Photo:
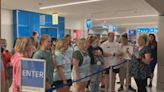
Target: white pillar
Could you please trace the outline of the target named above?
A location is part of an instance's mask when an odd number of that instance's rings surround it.
[[[159,16],[159,26],[158,39],[159,37],[158,46],[158,71],[157,84],[157,88],[163,90],[164,90],[164,39],[163,41],[164,37],[164,16]]]
[[[82,26],[81,24],[82,28],[81,26],[83,32],[82,33],[82,38],[87,38],[88,36],[88,30],[86,26],[86,20],[81,20]]]

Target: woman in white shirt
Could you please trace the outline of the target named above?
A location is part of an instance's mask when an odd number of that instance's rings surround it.
[[[64,40],[59,40],[58,42],[57,40],[55,53],[56,69],[54,71],[53,78],[53,82],[54,80],[53,86],[57,87],[61,87],[59,86],[66,85],[61,88],[56,90],[58,91],[56,92],[69,92],[70,89],[69,89],[72,84],[71,75],[71,61],[68,56],[67,57],[66,50],[68,49],[68,45],[67,43],[66,45]]]

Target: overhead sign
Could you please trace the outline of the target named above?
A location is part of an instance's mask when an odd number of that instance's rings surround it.
[[[58,23],[58,14],[53,14],[52,17],[52,23],[53,25],[57,25]]]
[[[109,28],[108,25],[102,25],[103,30],[104,29],[108,29]]]
[[[40,15],[40,25],[45,25],[45,15]]]
[[[87,29],[91,29],[92,25],[92,23],[91,19],[87,19],[86,21],[86,25]]]
[[[44,60],[33,59],[29,59],[25,58],[21,60],[21,92],[45,92],[45,80],[46,68],[46,64]]]
[[[129,37],[135,37],[137,34],[136,30],[134,29],[130,29],[128,32]]]
[[[158,32],[158,28],[139,28],[138,27],[137,32],[142,33],[157,33]]]
[[[112,32],[117,32],[117,27],[116,26],[112,26]]]

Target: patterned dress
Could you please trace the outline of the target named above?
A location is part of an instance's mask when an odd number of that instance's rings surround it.
[[[139,48],[135,49],[133,58],[132,59],[132,64],[130,68],[130,75],[134,77],[136,79],[146,79],[150,74],[149,65],[144,63],[142,60],[143,57],[144,59],[144,55],[150,53],[151,55],[150,49],[147,47],[142,48],[141,50],[137,49]]]

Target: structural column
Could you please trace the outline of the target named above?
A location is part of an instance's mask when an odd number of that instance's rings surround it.
[[[161,90],[164,90],[164,16],[159,16],[159,26],[158,39],[159,39],[158,42],[158,69],[157,84],[157,88]]]

